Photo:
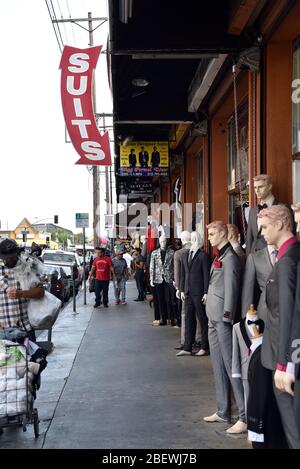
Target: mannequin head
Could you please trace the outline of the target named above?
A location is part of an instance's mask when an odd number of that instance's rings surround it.
[[[181,236],[180,234],[180,238],[182,242],[182,244],[183,246],[191,241],[191,235],[189,231],[182,231]]]
[[[258,214],[258,217],[261,221],[261,225],[262,233],[268,245],[272,244],[276,246],[278,250],[284,242],[288,239],[293,236],[293,222],[292,217],[290,211],[286,206],[282,205],[275,205],[263,210]]]
[[[297,204],[292,205],[292,208],[294,212],[294,219],[297,226],[296,229],[297,232],[300,233],[300,202],[296,203]]]
[[[228,229],[226,224],[222,221],[215,221],[207,225],[208,233],[208,239],[212,247],[216,247],[216,248],[220,249],[227,244],[228,240]]]
[[[233,224],[227,224],[228,232],[228,241],[231,243],[239,243],[239,232],[237,226]]]
[[[201,249],[203,245],[203,241],[202,237],[198,232],[194,231],[191,234],[191,250],[194,250]]]
[[[143,245],[146,241],[146,236],[145,235],[141,235],[140,240],[140,241]]]
[[[165,250],[167,246],[167,238],[164,236],[160,236],[159,239],[159,244],[161,249]]]
[[[265,200],[272,195],[272,180],[270,176],[268,175],[262,174],[255,177],[254,178],[254,188],[257,198],[260,202]]]

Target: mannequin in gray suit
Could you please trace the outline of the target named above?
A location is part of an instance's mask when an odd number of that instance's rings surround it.
[[[269,245],[261,250],[250,254],[249,255],[246,262],[242,293],[242,317],[244,318],[251,304],[254,304],[257,310],[258,317],[265,321],[267,316],[267,307],[265,301],[265,290],[266,284],[276,259],[275,255],[276,251],[275,246]]]
[[[183,247],[179,250],[174,252],[174,278],[176,291],[176,295],[179,300],[181,300],[180,291],[180,278],[182,259],[185,252],[190,249],[191,244],[190,239],[191,241],[191,234],[187,231],[182,231],[180,238],[182,242]],[[181,318],[181,345],[183,349],[185,331],[185,305],[182,301]]]
[[[226,224],[220,221],[216,221],[208,225],[208,238],[212,246],[217,248],[217,255],[211,267],[209,285],[206,301],[206,311],[209,322],[209,343],[215,383],[217,404],[218,410],[213,415],[203,418],[207,422],[228,422],[230,415],[230,383],[233,390],[239,413],[239,419],[227,432],[233,434],[242,433],[246,431],[246,421],[243,388],[241,378],[232,378],[232,329],[233,319],[236,313],[241,276],[242,267],[239,258],[232,248],[228,240],[228,230]]]
[[[279,203],[275,198],[272,193],[272,178],[268,175],[262,174],[254,177],[254,188],[258,202],[258,205],[250,209],[247,232],[246,243],[246,255],[248,256],[249,253],[257,251],[264,248],[267,244],[264,238],[261,234],[261,230],[260,223],[257,218],[258,213],[264,208],[279,204]]]
[[[300,244],[297,237],[293,235],[293,221],[289,208],[282,205],[277,205],[261,211],[258,216],[261,222],[262,234],[268,244],[273,244],[279,250],[276,263],[266,284],[266,302],[268,310],[265,326],[265,332],[262,345],[261,360],[264,367],[272,371],[274,379],[273,387],[288,445],[292,448],[300,448],[300,438],[297,430],[293,397],[284,391],[284,379],[287,368],[288,358],[290,353],[292,326],[296,292],[297,264],[300,260]]]

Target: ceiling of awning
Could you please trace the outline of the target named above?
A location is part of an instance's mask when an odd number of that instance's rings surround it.
[[[223,53],[237,53],[253,44],[253,38],[248,34],[233,35],[228,33],[232,8],[237,4],[237,0],[211,0],[207,1],[193,0],[122,0],[109,0],[110,29],[110,41],[109,45],[114,111],[115,133],[122,137],[131,136],[135,139],[149,139],[158,140],[172,137],[173,129],[176,123],[197,121],[200,117],[188,111],[188,98],[190,85],[201,62],[205,65],[212,59]],[[135,79],[142,79],[148,82],[148,86],[137,86],[133,83]],[[145,121],[153,124],[145,126]]]

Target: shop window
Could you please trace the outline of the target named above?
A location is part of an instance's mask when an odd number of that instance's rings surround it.
[[[300,93],[296,90],[299,90],[299,85],[294,80],[300,80],[300,38],[294,43],[293,57],[293,85],[296,84],[295,91],[293,95],[292,104],[292,144],[293,166],[293,201],[297,203],[300,199]]]
[[[228,182],[229,204],[229,221],[234,224],[237,208],[242,204],[248,204],[248,198],[249,177],[248,136],[248,104],[246,103],[239,107],[238,112],[238,120],[239,152],[237,152],[235,117],[233,113],[228,122]]]

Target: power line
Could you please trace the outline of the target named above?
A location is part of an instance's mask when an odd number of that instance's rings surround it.
[[[76,41],[75,36],[73,23],[71,21],[71,26],[72,30],[73,38],[75,46],[76,46]],[[71,14],[69,6],[68,0],[66,0],[67,7],[69,15],[69,19],[71,19]]]
[[[50,3],[52,7],[53,15],[54,18],[56,23],[57,23],[58,32],[61,40],[62,45],[64,46],[64,42],[62,38],[62,36],[60,30],[59,24],[58,24],[56,15],[52,0],[50,0]]]
[[[61,53],[62,53],[62,50],[61,45],[59,41],[59,40],[54,24],[52,20],[52,18],[49,6],[47,0],[45,0],[46,5],[48,10],[51,21],[54,31],[58,45]]]
[[[63,23],[64,33],[65,33],[66,43],[69,43],[67,34],[66,30],[65,23]],[[61,16],[61,19],[63,19],[63,16],[62,11],[60,7],[59,0],[55,0],[57,1],[58,8],[60,12]]]

